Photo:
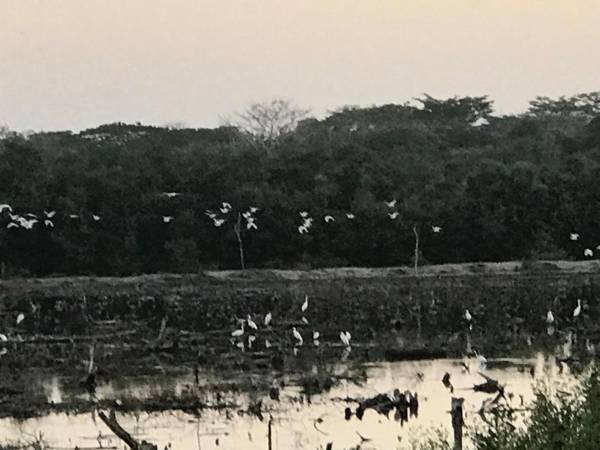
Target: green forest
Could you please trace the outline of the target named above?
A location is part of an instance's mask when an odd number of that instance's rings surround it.
[[[239,116],[246,126],[233,124],[212,129],[190,129],[114,123],[78,132],[44,132],[21,134],[4,129],[0,135],[0,205],[0,238],[0,258],[3,276],[92,275],[117,275],[241,268],[240,248],[247,268],[308,268],[346,266],[391,266],[414,264],[416,236],[419,240],[419,264],[539,259],[595,259],[600,238],[600,92],[555,98],[536,97],[522,115],[495,115],[492,100],[485,96],[438,99],[426,95],[408,103],[369,107],[343,107],[318,121],[282,102],[255,106]]]

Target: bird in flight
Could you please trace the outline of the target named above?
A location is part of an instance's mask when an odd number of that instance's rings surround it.
[[[389,208],[394,208],[396,206],[397,202],[397,200],[395,199],[391,201],[385,201],[386,206]]]

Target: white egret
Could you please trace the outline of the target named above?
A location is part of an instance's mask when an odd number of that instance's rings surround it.
[[[249,230],[252,229],[257,230],[258,228],[256,224],[253,220],[251,222],[250,219],[247,223],[246,227],[248,231]]]
[[[391,220],[394,220],[399,216],[399,212],[396,211],[392,213],[388,213],[388,215]]]
[[[6,228],[8,229],[13,228],[19,228],[19,225],[18,224],[14,222],[10,222],[7,226]]]
[[[44,221],[44,225],[47,227],[53,228],[54,226],[53,222],[49,219],[45,219]]]
[[[464,314],[464,317],[467,322],[471,322],[472,320],[472,316],[468,309],[467,308]]]
[[[600,245],[597,245],[596,248],[596,250],[600,250]]]
[[[303,234],[308,233],[308,227],[304,226],[306,225],[300,225],[302,226],[298,226],[298,230],[299,234]]]
[[[245,331],[244,327],[245,323],[243,320],[240,327],[242,328],[234,330],[231,334],[232,337],[239,337],[243,335]]]
[[[0,204],[0,213],[2,213],[6,210],[12,213],[12,207],[8,204]]]
[[[226,214],[228,214],[232,209],[232,208],[231,204],[227,202],[223,202],[221,207],[220,209],[221,213]]]
[[[303,339],[301,335],[296,328],[297,327],[293,327],[292,330],[293,337],[297,340],[297,345],[301,346],[302,344],[303,346]]]
[[[32,219],[28,220],[22,217],[20,218],[20,226],[28,230],[31,230],[36,223],[38,223],[38,220],[36,219]]]
[[[573,317],[576,318],[581,314],[581,308],[582,310],[581,303],[581,299],[577,299],[577,306],[574,310],[573,313]]]
[[[442,227],[438,226],[432,226],[432,231],[435,233],[439,233],[442,229]]]
[[[259,211],[259,208],[253,206],[252,205],[249,209],[250,212],[254,214],[255,213]]]
[[[25,315],[23,313],[19,313],[16,320],[16,324],[18,325],[25,319]]]
[[[175,217],[171,216],[163,216],[162,219],[164,223],[170,223],[173,219]]]
[[[306,211],[303,211],[299,212],[299,215],[303,218],[307,218],[308,216],[308,212]]]
[[[175,192],[163,192],[162,195],[167,197],[168,198],[174,198],[181,195],[181,193]]]
[[[301,311],[304,312],[307,310],[308,306],[308,297],[306,294],[305,299],[301,307]]]
[[[584,256],[587,257],[593,257],[593,251],[591,249],[587,248],[584,251]]]
[[[265,316],[264,321],[264,325],[267,326],[270,324],[272,320],[272,316],[271,312],[268,312]]]
[[[334,217],[330,215],[326,215],[324,218],[324,221],[327,223],[333,222],[335,221]]]
[[[257,325],[252,319],[251,315],[248,315],[247,318],[247,323],[249,327],[255,330],[258,330],[258,326]]]
[[[555,319],[554,320],[554,316],[551,310],[548,310],[546,317],[546,323],[549,325],[553,324]]]
[[[384,202],[388,208],[394,208],[396,206],[397,202],[396,198],[391,201],[386,201]]]
[[[9,341],[8,340],[7,336],[4,334],[0,333],[0,341],[5,342]]]
[[[220,227],[224,224],[226,220],[224,219],[213,219],[213,225],[216,227]]]
[[[340,339],[342,342],[346,347],[350,347],[351,334],[347,331],[341,331],[339,335]]]
[[[579,239],[580,235],[577,233],[570,233],[570,240],[575,241]]]
[[[211,219],[215,219],[217,216],[217,214],[210,210],[206,210],[204,214],[208,216]]]
[[[248,347],[249,349],[252,348],[252,345],[255,341],[256,340],[256,336],[252,335],[249,335],[248,338]]]
[[[101,217],[95,214],[92,214],[92,219],[96,222],[100,221],[101,219]]]
[[[355,219],[355,215],[352,213],[346,213],[346,215],[347,219],[351,220]]]
[[[56,213],[57,212],[53,210],[51,211],[44,211],[44,215],[48,218],[50,219],[53,218]]]
[[[265,339],[265,340],[264,344],[266,349],[268,349],[272,347],[272,345],[268,339]]]
[[[301,319],[302,322],[306,325],[310,324],[309,323],[307,319],[305,319],[307,318],[303,316]]]

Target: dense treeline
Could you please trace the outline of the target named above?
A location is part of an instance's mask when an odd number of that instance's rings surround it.
[[[232,126],[213,129],[174,129],[114,123],[78,133],[50,132],[21,135],[5,132],[0,142],[0,203],[9,203],[17,214],[34,213],[41,219],[30,231],[20,227],[6,228],[11,219],[6,210],[0,216],[0,258],[6,274],[121,274],[239,267],[238,243],[233,228],[235,212],[253,206],[261,208],[256,215],[257,230],[241,230],[247,267],[385,266],[412,263],[416,228],[420,237],[420,263],[509,260],[527,258],[583,258],[584,249],[600,245],[600,93],[556,99],[536,98],[524,115],[494,116],[491,101],[484,96],[438,100],[425,95],[416,106],[408,104],[338,110],[323,120],[305,119],[292,131],[269,137],[268,142]],[[204,210],[217,209],[224,200],[235,208],[225,225],[216,228]],[[302,209],[316,219],[309,233],[301,235],[297,232]],[[397,199],[398,218],[391,221],[385,201]],[[43,225],[43,210],[56,210],[52,227]],[[336,222],[324,223],[324,215],[332,215]],[[576,242],[569,237],[573,231],[581,236]],[[441,233],[432,232],[432,225],[443,227]],[[171,199],[162,192],[179,192]],[[345,213],[352,212],[357,217],[350,221]],[[175,217],[167,224],[162,216]]]

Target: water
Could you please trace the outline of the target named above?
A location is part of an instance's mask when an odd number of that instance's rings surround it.
[[[312,396],[309,401],[298,386],[290,385],[281,390],[280,401],[263,398],[264,420],[244,412],[250,403],[257,400],[255,393],[225,393],[223,399],[240,406],[224,410],[203,410],[200,417],[180,411],[116,415],[122,426],[137,438],[155,442],[161,450],[170,444],[173,449],[185,450],[192,449],[267,449],[268,416],[272,414],[272,440],[274,449],[319,449],[331,441],[337,449],[353,447],[360,443],[359,434],[371,440],[362,448],[385,449],[406,448],[410,440],[419,438],[440,427],[450,431],[450,402],[452,396],[465,398],[465,420],[468,425],[476,425],[480,419],[476,413],[485,399],[492,399],[493,395],[473,392],[471,387],[485,380],[477,374],[478,366],[474,359],[469,360],[470,374],[461,365],[461,360],[446,359],[406,362],[389,362],[367,365],[367,380],[359,386],[350,380],[343,381],[328,392]],[[89,414],[53,414],[23,421],[0,419],[0,432],[5,442],[28,441],[39,434],[53,448],[76,448],[115,447],[120,449],[125,447],[96,416]],[[505,385],[506,393],[513,393],[512,404],[518,408],[522,397],[525,404],[533,398],[532,387],[536,382],[542,380],[554,383],[571,383],[573,378],[566,369],[561,374],[552,357],[548,358],[539,353],[534,359],[510,359],[490,361],[484,373]],[[162,376],[130,379],[98,387],[98,398],[150,399],[168,395],[192,395],[195,388],[193,376],[174,377]],[[348,422],[344,417],[344,407],[349,406],[354,410],[357,403],[347,403],[342,399],[371,397],[379,393],[390,393],[395,389],[418,392],[420,405],[418,418],[412,418],[404,426],[393,420],[393,410],[389,419],[368,408],[361,422],[354,416]],[[42,384],[48,400],[57,403],[65,401],[69,396],[61,387],[58,379],[54,378]],[[451,374],[455,392],[451,394],[440,381],[446,372]],[[200,395],[213,400],[215,395],[200,388]],[[214,375],[207,375],[200,381],[204,384],[212,383]],[[334,370],[339,374],[347,369],[341,365]],[[535,379],[530,374],[529,367],[535,367]]]

